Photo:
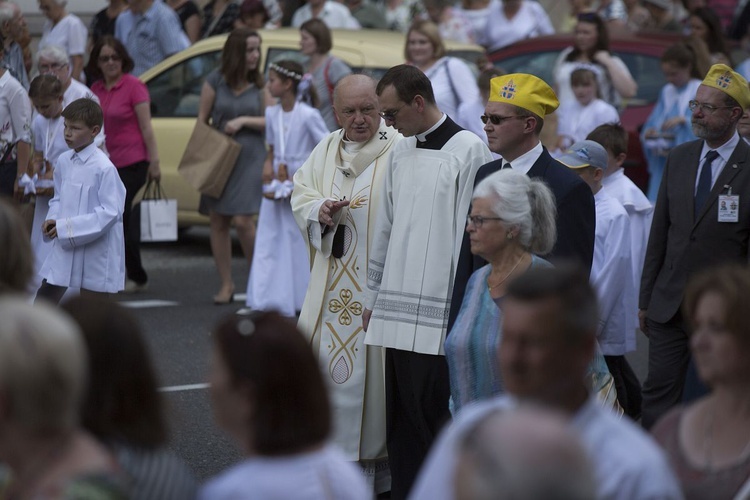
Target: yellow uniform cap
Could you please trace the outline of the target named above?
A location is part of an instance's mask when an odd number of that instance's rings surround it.
[[[740,74],[732,70],[729,66],[722,64],[714,64],[709,70],[706,76],[702,82],[703,85],[717,89],[725,93],[735,99],[744,110],[750,107],[750,89],[748,86],[748,81]]]
[[[542,80],[535,76],[529,74],[517,73],[500,76],[491,79],[489,101],[508,103],[525,109],[543,118],[557,109],[559,102],[553,89]]]

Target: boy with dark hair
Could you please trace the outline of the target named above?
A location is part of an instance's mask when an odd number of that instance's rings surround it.
[[[54,173],[54,195],[49,204],[49,212],[42,228],[43,234],[54,241],[40,272],[43,280],[36,297],[58,303],[68,287],[80,288],[82,294],[95,293],[115,293],[123,289],[125,276],[122,216],[125,202],[125,189],[114,166],[108,158],[93,142],[101,128],[103,119],[101,108],[94,100],[83,98],[73,102],[63,110],[65,142],[71,150],[60,155]]]

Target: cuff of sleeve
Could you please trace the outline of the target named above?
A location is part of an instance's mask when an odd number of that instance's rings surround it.
[[[365,294],[364,301],[364,305],[366,309],[373,310],[377,299],[378,292],[368,289]]]

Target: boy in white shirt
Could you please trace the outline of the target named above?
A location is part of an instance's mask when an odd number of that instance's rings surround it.
[[[97,293],[102,294],[115,293],[123,289],[125,277],[123,229],[122,218],[125,201],[125,189],[114,166],[105,154],[93,143],[102,126],[102,110],[92,99],[77,99],[63,110],[65,142],[71,150],[61,154],[54,170],[54,195],[49,204],[49,212],[42,228],[45,237],[52,239],[52,246],[39,274],[43,281],[37,293],[37,300],[44,299],[58,303],[68,287],[80,288],[82,294]]]
[[[624,355],[635,350],[635,296],[632,271],[629,216],[622,205],[602,189],[602,180],[608,165],[608,154],[602,145],[590,140],[584,140],[574,144],[557,160],[574,170],[590,187],[594,193],[596,213],[596,226],[594,252],[590,280],[599,300],[599,322],[597,334],[598,342],[614,380],[619,402],[627,414],[636,419],[640,411],[640,386],[635,394],[625,381],[634,375]]]
[[[590,70],[587,66],[573,70],[570,77],[572,89],[576,100],[561,102],[556,114],[558,126],[557,133],[558,137],[557,148],[561,151],[565,151],[575,142],[584,140],[593,129],[602,124],[614,122],[619,122],[619,113],[612,105],[599,98],[600,93],[595,72],[600,70],[592,65]]]

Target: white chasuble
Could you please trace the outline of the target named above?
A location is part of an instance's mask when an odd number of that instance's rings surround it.
[[[298,326],[309,338],[313,349],[320,362],[328,385],[334,419],[334,441],[351,461],[384,459],[387,455],[385,440],[384,362],[382,348],[365,346],[362,324],[369,244],[375,213],[374,203],[378,198],[391,147],[402,137],[382,123],[380,129],[368,143],[359,144],[343,141],[341,131],[335,132],[322,141],[294,177],[295,187],[292,199],[292,206],[298,225],[302,228],[311,254],[311,278]],[[334,216],[334,225],[331,229],[322,228],[318,220],[318,209],[326,199],[348,199],[351,203]]]

